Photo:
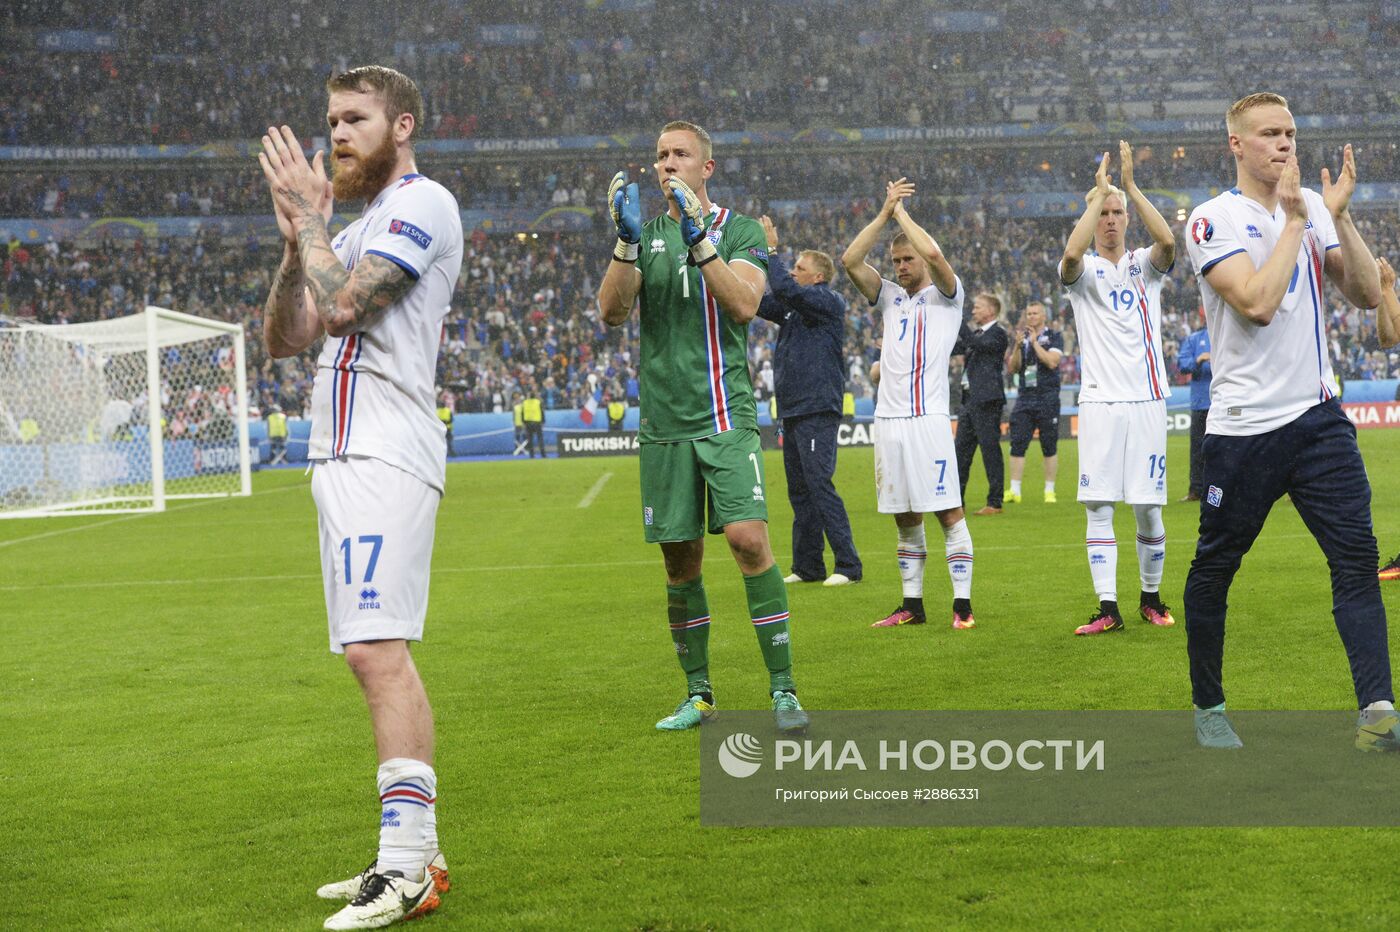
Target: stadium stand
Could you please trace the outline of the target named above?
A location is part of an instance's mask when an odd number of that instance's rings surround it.
[[[0,104],[0,270],[0,314],[47,322],[119,317],[152,302],[243,324],[255,336],[276,251],[263,178],[236,147],[203,152],[206,143],[254,140],[269,121],[288,122],[309,136],[323,123],[322,82],[328,73],[368,56],[402,68],[421,82],[428,107],[421,170],[450,187],[475,218],[439,366],[439,380],[458,412],[502,410],[515,390],[537,387],[549,408],[579,408],[591,394],[636,398],[637,329],[601,327],[590,303],[609,238],[597,204],[613,171],[627,164],[644,173],[650,136],[666,118],[697,117],[713,131],[752,130],[773,140],[719,147],[715,197],[749,214],[773,213],[788,244],[840,253],[886,177],[908,175],[921,185],[916,212],[930,225],[970,288],[996,290],[1013,310],[1030,300],[1047,300],[1067,337],[1066,382],[1075,382],[1075,344],[1053,269],[1079,197],[1092,183],[1095,156],[1131,121],[1151,138],[1138,139],[1139,180],[1160,195],[1178,229],[1191,195],[1228,179],[1234,170],[1217,125],[1229,100],[1264,83],[1290,96],[1296,113],[1328,116],[1303,134],[1304,165],[1336,164],[1342,141],[1355,141],[1363,180],[1379,192],[1356,212],[1375,253],[1395,258],[1400,247],[1400,147],[1393,140],[1400,90],[1395,74],[1368,71],[1366,49],[1400,42],[1391,3],[1251,3],[1249,13],[1274,24],[1251,35],[1210,32],[1200,8],[1240,15],[1226,0],[1101,0],[1015,11],[1006,3],[980,4],[977,12],[910,11],[892,0],[782,2],[727,17],[716,0],[699,0],[713,27],[690,48],[671,40],[663,26],[680,0],[574,0],[512,4],[513,23],[485,0],[430,0],[405,11],[388,59],[369,4],[356,0],[330,11],[294,1],[288,45],[297,55],[268,54],[265,35],[286,32],[286,11],[251,8],[238,18],[212,8],[149,0],[113,9],[89,0],[11,4],[0,12],[0,68],[9,89]],[[1329,292],[1332,352],[1345,379],[1400,376],[1400,357],[1380,352],[1372,319]],[[312,378],[312,357],[270,361],[256,339],[248,341],[254,404],[303,411]],[[866,370],[878,350],[871,316],[843,278],[851,309],[846,350],[854,392],[867,396]],[[1168,364],[1196,312],[1196,287],[1181,260],[1163,295]],[[1276,50],[1296,41],[1336,51],[1304,72]],[[554,149],[561,137],[591,134],[640,135],[608,148]],[[192,152],[117,153],[64,157],[74,147],[181,145]],[[758,374],[770,359],[775,333],[759,322],[751,330],[751,364]],[[906,127],[911,135],[832,132],[807,140],[809,127]],[[533,219],[562,208],[573,213],[566,229],[537,226]],[[455,151],[453,141],[512,139],[512,144]],[[80,220],[81,234],[25,234]],[[919,94],[907,92],[910,73],[927,77]],[[174,218],[153,233],[150,218]]]

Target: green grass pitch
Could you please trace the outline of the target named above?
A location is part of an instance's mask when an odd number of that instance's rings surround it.
[[[427,641],[415,652],[437,714],[440,831],[456,885],[419,928],[699,929],[1020,927],[1169,928],[1397,928],[1400,911],[1387,870],[1400,859],[1400,830],[1272,829],[719,830],[698,826],[697,735],[653,731],[684,690],[667,634],[660,553],[642,542],[636,459],[606,459],[452,464],[438,524]],[[315,898],[315,886],[359,870],[376,846],[375,760],[362,701],[345,666],[327,652],[313,504],[300,470],[257,474],[252,499],[176,504],[164,515],[0,521],[0,794],[8,814],[0,871],[10,884],[0,929],[315,929],[334,907]],[[804,703],[813,709],[1185,708],[1189,702],[1183,627],[1159,630],[1134,621],[1123,635],[1084,640],[1070,634],[1092,608],[1080,507],[1074,502],[1075,444],[1061,445],[1060,505],[1041,503],[1039,452],[1028,460],[1026,501],[996,518],[969,518],[975,547],[975,632],[949,630],[947,574],[932,560],[925,587],[932,623],[920,629],[869,630],[899,600],[893,521],[875,513],[870,450],[843,450],[837,475],[865,564],[865,582],[839,590],[804,585],[791,592],[795,668]],[[1281,503],[1234,585],[1226,673],[1233,708],[1351,708],[1353,693],[1331,616],[1325,562],[1292,509]],[[713,614],[712,669],[721,708],[764,708],[766,679],[732,558],[713,537],[705,570]],[[1385,557],[1400,544],[1400,431],[1361,432],[1375,494],[1375,523]],[[1172,438],[1165,601],[1177,608],[1195,537],[1195,508],[1175,503],[1185,489],[1186,440]],[[775,552],[786,573],[791,529],[779,453],[766,457]],[[1130,514],[1118,510],[1120,592],[1129,606],[1137,585]],[[979,460],[968,498],[979,506],[986,491]],[[588,507],[579,504],[607,473],[611,475]],[[1387,584],[1386,600],[1395,613],[1400,584]]]

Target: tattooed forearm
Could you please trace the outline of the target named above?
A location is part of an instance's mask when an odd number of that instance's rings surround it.
[[[392,305],[405,296],[415,283],[399,265],[381,256],[372,254],[364,257],[357,265],[347,285],[347,301],[354,318],[356,329],[361,329],[375,320]]]
[[[349,280],[350,275],[333,252],[325,225],[319,217],[300,224],[297,235],[297,245],[306,283],[311,295],[315,312],[329,331],[334,332],[337,321],[336,296]]]
[[[299,258],[295,253],[287,253],[274,276],[264,308],[264,341],[270,352],[276,357],[292,355],[309,346],[319,336],[319,324],[307,315],[304,296],[304,285]]]
[[[298,233],[298,249],[307,288],[310,293],[316,315],[329,335],[340,336],[363,329],[408,292],[415,283],[400,266],[380,256],[366,255],[360,259],[353,272],[346,270],[332,250],[327,231],[317,216],[317,222],[302,223]]]

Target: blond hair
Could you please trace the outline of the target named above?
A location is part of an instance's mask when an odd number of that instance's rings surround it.
[[[1258,107],[1275,105],[1287,108],[1288,104],[1287,99],[1281,95],[1270,92],[1261,92],[1248,95],[1236,101],[1231,105],[1226,114],[1227,130],[1231,133],[1236,133],[1240,115],[1247,111]]]
[[[385,101],[387,117],[392,125],[401,114],[408,113],[414,118],[414,125],[409,137],[409,144],[417,137],[424,122],[424,106],[420,90],[410,78],[392,68],[376,65],[368,65],[354,68],[328,78],[326,84],[328,93],[346,91],[363,93],[373,91],[379,93]]]
[[[699,142],[702,156],[704,161],[709,161],[712,157],[712,145],[711,138],[707,131],[695,123],[682,120],[673,120],[664,125],[661,130],[661,134],[676,131],[687,131],[696,136]]]
[[[828,254],[819,250],[807,249],[799,253],[799,257],[807,257],[821,276],[823,281],[827,283],[832,282],[835,276],[835,266],[832,257]]]

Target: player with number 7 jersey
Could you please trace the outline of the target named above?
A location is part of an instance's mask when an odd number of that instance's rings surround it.
[[[948,364],[961,327],[965,290],[934,238],[913,220],[903,203],[915,194],[915,184],[904,178],[887,183],[885,202],[873,220],[860,231],[842,255],[842,263],[853,283],[882,317],[883,335],[878,371],[879,394],[875,414],[874,463],[878,512],[894,516],[898,537],[896,552],[904,599],[894,611],[871,627],[886,628],[924,623],[923,586],[927,549],[923,514],[934,513],[944,531],[946,560],[953,593],[951,626],[958,631],[976,627],[971,605],[973,547],[964,515],[948,403]],[[889,248],[896,281],[885,280],[866,258],[891,220],[900,227]]]

